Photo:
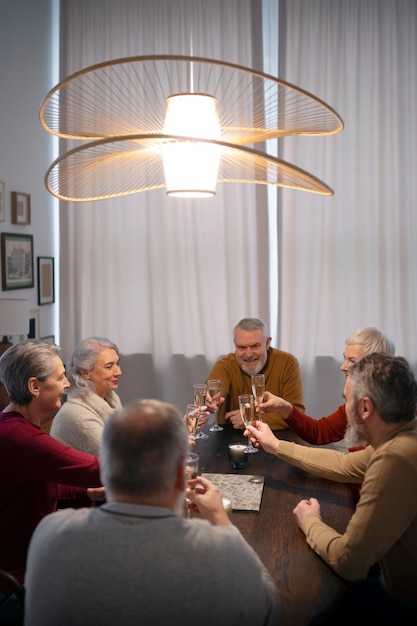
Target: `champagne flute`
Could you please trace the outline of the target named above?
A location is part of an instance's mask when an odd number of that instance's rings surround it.
[[[198,427],[199,417],[199,409],[198,405],[194,404],[187,404],[185,416],[185,420],[187,428],[188,433],[194,436]]]
[[[193,384],[194,398],[194,403],[198,406],[199,410],[198,415],[201,416],[202,414],[201,407],[205,406],[206,402],[207,388],[207,384],[204,383],[200,384]],[[205,433],[198,427],[195,435],[195,439],[205,439],[210,436]]]
[[[217,412],[219,404],[220,397],[221,391],[221,381],[218,379],[209,379],[207,382],[207,394],[211,400],[213,408],[215,408],[214,417],[214,422],[210,429],[208,429],[212,432],[221,431],[224,429],[217,423]]]
[[[199,456],[195,453],[189,452],[185,460],[185,477],[186,481],[188,481],[197,478],[198,474],[199,466]],[[191,516],[191,511],[188,506],[190,504],[190,500],[185,496],[185,517],[189,519]]]
[[[252,394],[243,394],[238,396],[240,412],[241,414],[242,420],[245,426],[246,427],[253,422],[255,418],[254,413],[255,413],[254,406],[254,398]],[[259,451],[258,449],[254,447],[251,441],[250,434],[248,437],[248,444],[245,449],[245,452],[250,453],[255,453]]]
[[[265,378],[264,374],[256,374],[251,376],[251,383],[253,395],[258,407],[262,402],[265,391]],[[256,420],[262,421],[262,414],[258,412]]]

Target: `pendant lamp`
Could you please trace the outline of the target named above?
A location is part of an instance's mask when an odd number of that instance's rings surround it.
[[[115,197],[156,189],[165,189],[168,195],[184,197],[213,197],[219,183],[244,183],[280,186],[332,196],[333,191],[322,181],[311,174],[266,152],[266,141],[292,135],[333,135],[343,130],[343,122],[336,112],[324,102],[301,88],[267,74],[223,61],[191,56],[154,55],[122,58],[90,66],[71,75],[55,86],[46,97],[40,109],[40,123],[49,132],[63,139],[64,152],[49,166],[44,181],[49,192],[61,200],[72,201],[88,201]]]

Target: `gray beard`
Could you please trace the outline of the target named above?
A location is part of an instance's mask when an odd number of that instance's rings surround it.
[[[265,363],[262,363],[264,364],[258,366],[258,367],[253,370],[249,371],[249,370],[246,366],[246,364],[243,364],[240,366],[243,372],[249,375],[252,375],[259,374],[263,367],[264,367]]]
[[[358,430],[355,426],[348,425],[346,430],[344,439],[345,443],[348,448],[363,447],[367,445],[368,443],[362,434]]]

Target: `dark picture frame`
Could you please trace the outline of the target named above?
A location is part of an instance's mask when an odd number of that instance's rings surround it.
[[[37,339],[39,338],[40,329],[39,310],[37,309],[31,309],[30,312],[29,325],[29,329],[28,338]]]
[[[21,235],[13,233],[1,233],[1,249],[2,271],[2,288],[4,291],[16,289],[33,288],[34,284],[33,238],[33,235]]]
[[[31,223],[30,204],[30,195],[25,193],[12,191],[11,194],[12,220],[12,224],[23,225],[28,225]]]
[[[55,299],[54,280],[54,257],[37,257],[38,283],[38,304],[42,305],[54,303]]]

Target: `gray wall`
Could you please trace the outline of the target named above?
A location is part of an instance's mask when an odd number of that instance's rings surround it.
[[[38,256],[54,256],[58,263],[58,241],[54,233],[54,200],[44,187],[44,175],[52,160],[52,143],[50,135],[42,128],[39,119],[39,109],[44,98],[53,85],[52,69],[54,60],[51,47],[53,10],[59,3],[55,0],[0,0],[0,181],[5,183],[6,220],[0,223],[0,232],[27,234],[32,234],[34,243],[35,288],[0,291],[0,298],[22,298],[30,300],[30,309],[37,309],[39,313],[39,336],[55,334],[56,330],[54,321],[57,305],[53,304],[38,306],[36,265]],[[11,191],[27,192],[31,197],[31,225],[11,225]],[[2,334],[0,319],[0,334]]]

